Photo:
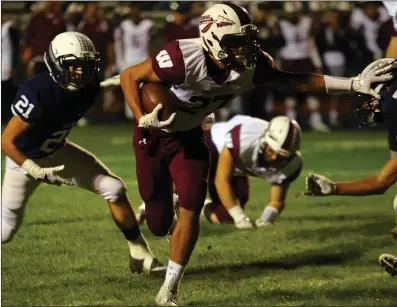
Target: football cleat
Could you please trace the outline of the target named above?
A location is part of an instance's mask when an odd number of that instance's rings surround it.
[[[208,222],[213,223],[213,221],[211,219],[211,212],[212,214],[210,207],[212,205],[212,201],[208,199],[206,199],[204,203],[203,209],[202,210],[201,215],[205,217]]]
[[[162,306],[177,306],[177,301],[178,291],[172,290],[167,287],[163,285],[160,290],[156,297],[156,301],[157,305]]]
[[[264,227],[272,225],[272,223],[271,222],[260,219],[257,219],[255,222],[255,226],[259,228],[262,227]]]
[[[165,266],[155,258],[152,258],[151,261],[150,265],[144,262],[149,260],[147,259],[136,259],[130,256],[129,257],[129,266],[132,273],[141,273],[145,272],[150,274],[151,275],[164,275],[167,269],[167,267]]]
[[[387,273],[393,277],[397,277],[397,257],[390,254],[383,254],[379,257],[379,261],[381,266]]]
[[[235,223],[235,227],[239,229],[250,229],[254,228],[254,226],[248,217],[246,217],[239,220],[239,221]]]

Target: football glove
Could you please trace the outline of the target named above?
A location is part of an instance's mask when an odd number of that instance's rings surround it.
[[[332,181],[326,177],[318,174],[310,174],[306,179],[306,191],[303,192],[303,195],[314,196],[318,196],[335,195],[336,193],[336,184]]]
[[[33,161],[27,158],[21,166],[27,173],[35,179],[49,184],[60,185],[64,184],[69,185],[74,185],[74,182],[72,180],[63,178],[56,174],[64,169],[64,165],[53,167],[46,168],[42,168]]]
[[[391,70],[397,67],[397,59],[391,58],[383,58],[369,64],[360,74],[352,79],[352,90],[358,93],[367,95],[371,95],[377,99],[381,98],[379,94],[375,92],[375,90],[371,88],[371,84],[379,82],[385,82],[393,79],[393,75]]]
[[[164,121],[160,121],[158,117],[159,117],[159,113],[163,106],[162,104],[158,104],[151,113],[143,115],[140,119],[139,122],[138,126],[144,128],[165,128],[173,123],[174,119],[175,119],[176,113],[172,113],[168,119]]]

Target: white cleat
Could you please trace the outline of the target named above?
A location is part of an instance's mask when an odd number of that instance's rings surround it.
[[[239,229],[250,229],[254,228],[254,226],[248,217],[246,217],[239,220],[239,221],[235,223],[235,227]]]
[[[326,133],[330,132],[331,131],[329,127],[326,125],[320,120],[310,121],[310,125],[313,131],[321,132]]]
[[[160,290],[156,297],[156,304],[159,306],[177,306],[176,300],[177,301],[178,292],[176,291],[172,291],[168,288],[163,285]]]
[[[272,223],[261,219],[257,219],[255,222],[255,226],[259,228],[262,227],[266,227],[272,225]]]

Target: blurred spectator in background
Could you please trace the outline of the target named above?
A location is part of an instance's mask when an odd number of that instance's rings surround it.
[[[78,24],[82,21],[84,13],[84,4],[77,2],[72,2],[72,3],[68,5],[65,12],[66,26],[67,31],[76,31]]]
[[[1,84],[2,88],[1,95],[1,119],[6,122],[11,116],[11,104],[16,94],[17,88],[13,80],[13,73],[18,61],[19,49],[19,44],[21,36],[19,29],[17,29],[13,21],[9,20],[3,16],[1,20]]]
[[[383,23],[388,19],[388,15],[386,10],[385,10],[380,1],[368,1],[360,4],[361,7],[356,7],[353,11],[351,15],[350,22],[350,26],[353,30],[357,31],[362,35],[365,45],[365,51],[363,59],[361,61],[361,67],[357,67],[360,71],[362,67],[364,67],[372,61],[378,59],[382,57],[383,53],[377,42],[377,39],[380,26]]]
[[[46,52],[50,43],[55,36],[66,31],[66,24],[64,19],[62,16],[60,8],[61,2],[54,1],[43,2],[44,9],[33,15],[26,29],[24,37],[24,44],[22,58],[22,62],[28,65],[27,72],[28,78],[47,70],[44,61],[44,52]]]
[[[203,14],[206,9],[206,2],[202,1],[193,1],[195,2],[191,2],[190,19],[190,24],[194,27],[199,27],[199,23],[201,15]]]
[[[384,6],[385,6],[390,17],[389,23],[390,21],[394,27],[391,29],[389,28],[390,32],[387,34],[390,34],[388,45],[385,52],[385,57],[392,57],[397,58],[397,1],[382,1]]]
[[[101,8],[98,2],[87,2],[85,5],[85,14],[83,19],[77,26],[76,30],[88,36],[93,42],[96,47],[97,51],[101,54],[101,59],[99,75],[101,80],[106,76],[110,76],[112,71],[112,66],[114,62],[113,39],[113,33],[109,23],[107,19],[102,16]]]
[[[98,73],[99,79],[102,80],[112,75],[114,62],[113,37],[113,30],[111,29],[109,21],[103,16],[99,2],[85,2],[85,13],[82,21],[77,26],[76,31],[80,32],[88,36],[93,42],[96,48],[96,51],[101,54],[100,69]],[[88,119],[98,119],[103,113],[103,112],[113,98],[110,92],[106,92],[106,94],[102,93],[97,101],[97,103],[90,108],[86,114],[87,116],[80,119],[77,126],[84,126],[88,124]]]
[[[113,74],[119,74],[124,68],[123,42],[122,41],[122,31],[120,27],[121,23],[129,17],[131,12],[129,5],[129,3],[125,2],[120,2],[120,4],[115,7],[113,14],[112,23],[111,27],[113,28],[113,32],[114,52],[115,65],[113,69]]]
[[[351,51],[348,44],[346,43],[349,39],[348,33],[342,26],[340,16],[340,12],[336,10],[331,10],[325,13],[325,21],[315,37],[316,44],[322,61],[325,74],[342,77],[345,76],[346,68],[346,61]],[[337,101],[338,101],[336,95],[331,95],[331,106],[329,112],[329,121],[332,126],[339,126],[338,120]]]
[[[180,39],[195,38],[199,37],[199,29],[197,26],[190,23],[190,14],[192,6],[192,2],[171,2],[170,5],[171,11],[171,15],[167,19],[167,23],[164,27],[163,34],[164,42],[166,43],[175,40]]]
[[[284,7],[285,17],[280,22],[281,33],[286,41],[285,45],[280,51],[281,69],[293,72],[313,72],[322,73],[322,64],[320,59],[311,33],[312,21],[310,17],[304,14],[303,9],[303,4],[300,2],[284,2]],[[320,104],[317,98],[312,95],[307,95],[303,93],[294,93],[286,93],[287,97],[285,100],[286,108],[286,115],[291,119],[296,119],[297,113],[296,114],[297,101],[299,105],[306,99],[308,108],[310,112],[309,124],[313,130],[324,132],[328,132],[329,128],[323,123],[321,115],[319,111]]]
[[[253,12],[254,22],[258,27],[258,41],[261,47],[261,49],[270,54],[274,58],[276,58],[281,47],[283,47],[285,43],[284,37],[281,35],[278,18],[272,12],[270,2],[260,2],[255,6],[253,6]],[[244,94],[244,102],[243,104],[244,114],[261,118],[266,120],[270,120],[275,95],[273,91],[269,88],[258,87],[251,91]]]
[[[258,40],[262,49],[269,53],[275,59],[281,47],[283,47],[285,43],[284,37],[281,34],[280,30],[279,21],[276,15],[274,15],[270,9],[270,4],[267,2],[259,2],[254,10],[253,14],[254,18],[254,22],[258,27]]]
[[[153,32],[153,21],[141,16],[141,2],[131,2],[129,6],[129,13],[126,19],[123,20],[115,33],[116,40],[120,45],[120,59],[121,71],[133,65],[139,64],[149,58],[150,54],[150,44]],[[128,119],[133,119],[133,115],[127,103],[125,103],[125,114]]]

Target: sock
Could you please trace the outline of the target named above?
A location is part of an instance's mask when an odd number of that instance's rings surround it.
[[[172,291],[173,291],[177,292],[179,287],[179,283],[184,273],[186,267],[176,263],[171,260],[169,260],[165,280],[163,286],[165,286]]]
[[[262,214],[261,215],[260,219],[268,223],[272,223],[275,221],[279,214],[277,209],[271,206],[266,206]]]
[[[243,210],[240,205],[235,205],[235,206],[228,211],[228,212],[233,219],[235,223],[243,219],[244,218],[246,218],[246,216]]]
[[[211,201],[213,200],[207,199],[206,199],[204,203],[204,205],[201,212],[201,215],[204,216],[204,210],[207,205],[213,202]]]

